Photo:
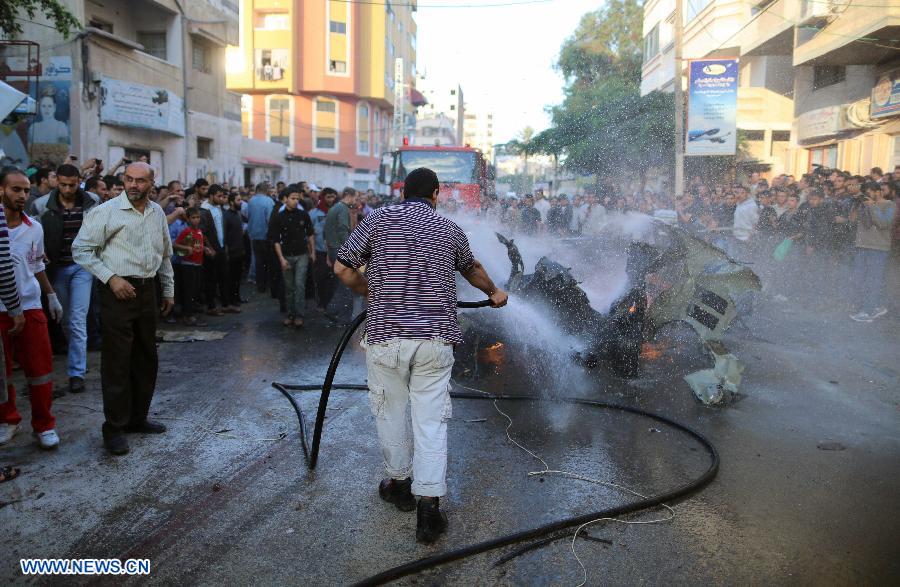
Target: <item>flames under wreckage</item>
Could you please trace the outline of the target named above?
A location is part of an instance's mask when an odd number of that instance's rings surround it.
[[[641,345],[653,337],[667,322],[684,321],[695,330],[715,361],[715,367],[688,375],[686,379],[699,399],[707,403],[720,403],[737,389],[743,367],[718,341],[737,314],[735,298],[743,293],[760,289],[760,280],[753,271],[728,257],[723,251],[679,228],[654,221],[649,242],[633,240],[626,246],[626,290],[604,314],[592,308],[588,296],[566,267],[543,256],[532,273],[526,275],[523,261],[515,242],[498,233],[497,238],[506,246],[512,269],[506,288],[522,298],[535,301],[551,308],[563,330],[586,341],[586,348],[576,357],[590,369],[602,362],[609,365],[617,374],[630,377],[639,374]]]

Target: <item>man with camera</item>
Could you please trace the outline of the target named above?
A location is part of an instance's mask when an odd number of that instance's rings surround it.
[[[855,294],[853,298],[855,312],[849,317],[858,322],[870,322],[888,313],[883,298],[884,278],[888,256],[891,246],[891,229],[896,211],[894,201],[885,199],[879,183],[870,181],[864,184],[862,194],[855,201],[849,215],[850,222],[856,224],[855,252],[852,271]]]

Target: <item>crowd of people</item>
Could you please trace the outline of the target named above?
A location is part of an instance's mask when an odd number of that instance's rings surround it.
[[[647,190],[632,192],[615,189],[610,182],[579,196],[533,194],[486,200],[480,213],[515,233],[563,237],[598,233],[619,213],[638,212],[678,225],[720,247],[737,260],[752,264],[771,295],[790,296],[792,282],[820,294],[817,300],[846,304],[853,321],[872,322],[886,314],[884,278],[891,252],[900,250],[900,219],[893,200],[900,189],[900,165],[889,175],[874,167],[867,176],[820,168],[799,178],[783,174],[768,181],[756,173],[737,183],[709,183],[694,177],[680,198]],[[161,183],[150,172],[146,195],[164,216],[170,247],[172,310],[163,317],[167,322],[202,328],[212,318],[243,311],[242,283],[250,283],[276,300],[285,327],[302,328],[311,305],[336,325],[347,325],[353,317],[355,296],[333,273],[338,251],[361,220],[390,199],[348,187],[340,191],[302,181],[238,186],[198,179],[187,186],[178,180]],[[67,391],[52,385],[52,353],[65,354],[69,393],[84,392],[88,350],[102,348],[103,292],[116,289],[104,280],[104,270],[72,249],[93,209],[118,198],[125,206],[131,196],[124,193],[130,161],[124,158],[105,174],[101,160],[91,159],[81,166],[72,158],[56,168],[4,169],[0,175],[0,188],[7,235],[0,225],[0,326],[8,379],[15,361],[23,368],[29,385],[33,428],[43,449],[58,446],[50,399]],[[0,406],[0,445],[11,440],[20,423],[13,386],[7,382]],[[154,276],[155,299],[167,299],[165,275]]]
[[[115,329],[103,328],[104,295],[124,293],[120,299],[134,299],[144,282],[130,277],[122,283],[104,267],[117,262],[86,254],[100,249],[116,230],[115,216],[99,222],[92,213],[106,202],[121,202],[121,206],[105,206],[103,211],[131,209],[142,187],[125,173],[133,162],[124,158],[105,174],[100,159],[89,159],[82,167],[72,157],[58,167],[7,168],[0,171],[1,214],[8,226],[0,228],[0,316],[7,380],[16,362],[26,374],[32,408],[32,426],[40,446],[49,450],[60,444],[51,410],[52,397],[84,392],[88,350],[106,349],[102,339]],[[158,182],[151,167],[143,161],[150,176],[146,188],[147,211],[159,210],[164,217],[170,248],[166,254],[171,264],[172,305],[154,313],[151,318],[193,327],[208,326],[208,318],[243,312],[240,307],[248,301],[241,293],[242,283],[254,284],[258,292],[271,294],[284,316],[283,325],[292,328],[303,327],[308,303],[339,327],[351,322],[355,295],[334,276],[336,253],[360,220],[382,205],[382,197],[347,187],[340,192],[303,181],[292,183],[263,181],[253,186],[237,186],[198,179],[187,187],[180,181]],[[12,439],[20,424],[13,384],[6,380],[0,400],[0,446]],[[152,269],[155,300],[170,298],[165,264]],[[53,388],[53,353],[66,356],[67,386]],[[164,239],[151,243],[125,243],[125,255],[139,255],[141,246],[162,247]],[[108,423],[116,401],[103,396]],[[124,194],[127,180],[134,184],[135,194]],[[0,481],[13,472],[0,469]],[[92,228],[87,229],[88,218],[94,218]],[[121,312],[106,321],[124,317]]]
[[[543,234],[566,237],[602,232],[616,213],[640,212],[680,226],[728,252],[734,259],[751,265],[762,278],[764,291],[784,299],[801,291],[814,307],[834,307],[846,309],[854,321],[869,323],[888,313],[884,285],[891,253],[900,258],[900,215],[896,212],[895,198],[900,192],[900,165],[891,174],[874,167],[866,177],[832,169],[818,168],[798,179],[791,175],[778,175],[770,182],[754,171],[742,182],[706,182],[698,176],[692,179],[681,198],[648,190],[630,192],[616,189],[610,182],[602,182],[602,189],[580,196],[546,197],[541,191],[521,197],[509,197],[488,203],[482,211],[515,232],[532,235]]]

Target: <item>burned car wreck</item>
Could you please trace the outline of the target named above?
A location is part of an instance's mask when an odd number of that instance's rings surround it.
[[[564,332],[584,341],[584,348],[572,358],[590,370],[603,364],[621,377],[635,377],[641,372],[641,346],[653,338],[665,324],[681,321],[691,326],[714,361],[714,367],[690,374],[685,378],[701,401],[711,404],[725,402],[737,389],[743,368],[721,343],[721,337],[738,313],[735,300],[752,291],[760,289],[760,280],[753,271],[728,257],[722,250],[677,227],[654,221],[644,239],[625,242],[625,269],[627,280],[624,291],[604,313],[592,307],[588,295],[567,267],[546,257],[540,257],[532,274],[526,274],[523,260],[515,241],[497,233],[498,240],[505,246],[512,266],[506,289],[512,294],[550,309],[556,322]],[[589,241],[572,245],[592,246]]]

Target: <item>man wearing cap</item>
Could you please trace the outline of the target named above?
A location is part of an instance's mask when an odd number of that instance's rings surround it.
[[[447,444],[447,421],[451,415],[449,387],[455,345],[463,342],[457,315],[456,271],[488,296],[496,309],[507,304],[507,293],[496,287],[480,263],[472,255],[467,237],[457,224],[435,213],[440,181],[431,169],[421,168],[411,171],[405,180],[403,202],[378,209],[361,221],[337,253],[335,273],[347,287],[368,300],[364,345],[366,352],[369,393],[387,476],[379,485],[379,496],[402,511],[417,509],[417,541],[431,544],[447,527],[447,517],[439,508],[439,498],[446,494]],[[406,403],[411,403],[411,429],[406,417]],[[366,264],[365,276],[358,270]]]

